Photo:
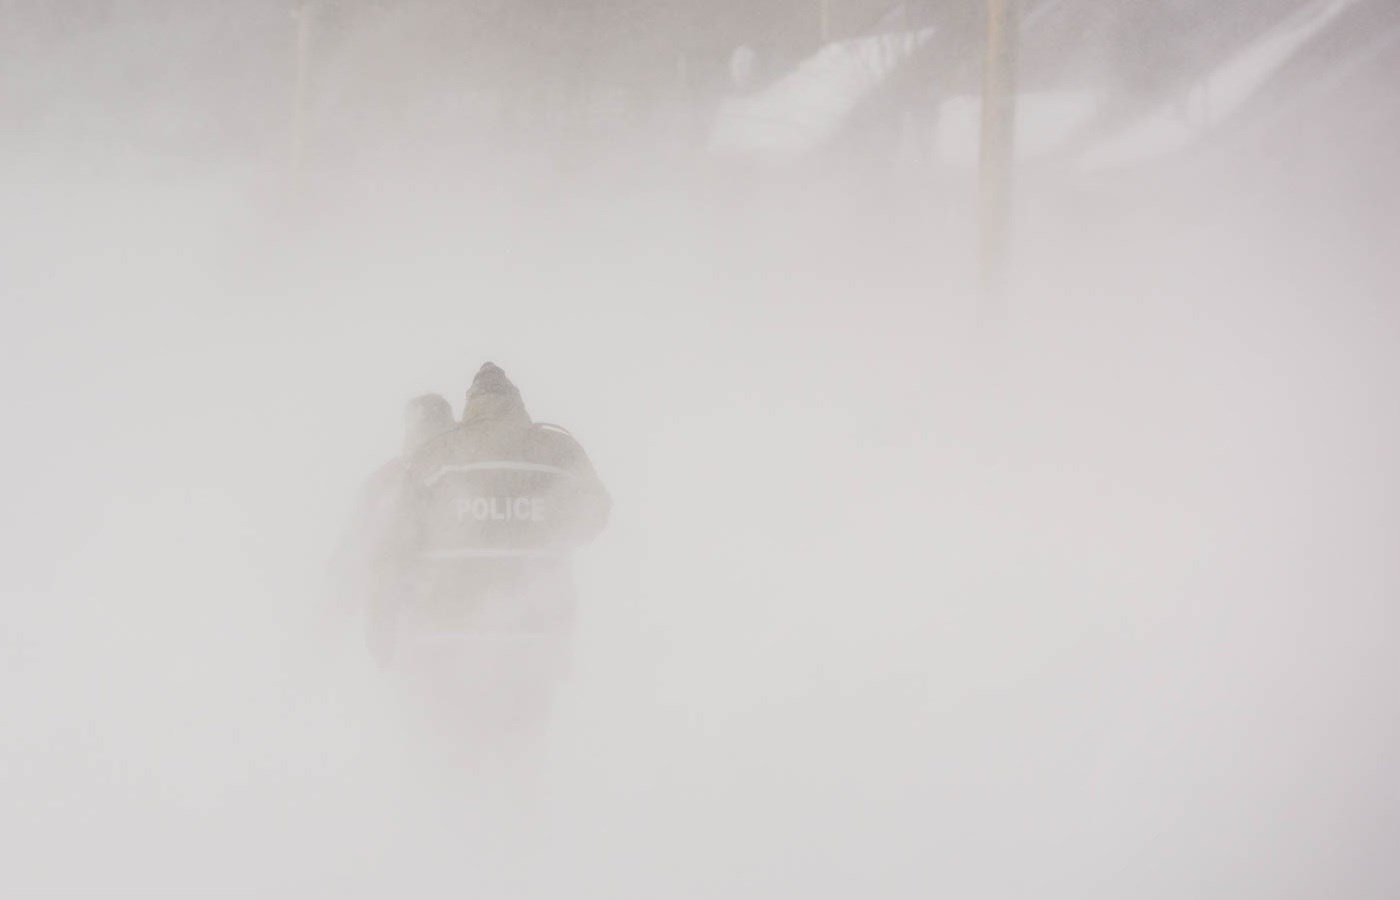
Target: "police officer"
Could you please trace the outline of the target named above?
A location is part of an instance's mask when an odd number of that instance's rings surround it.
[[[408,457],[404,468],[405,514],[400,518],[410,571],[394,625],[397,652],[407,652],[412,645],[485,635],[565,637],[571,630],[576,602],[570,558],[573,550],[597,535],[607,521],[611,501],[580,444],[561,427],[531,421],[518,390],[502,369],[487,361],[478,371],[468,391],[460,424],[421,445]]]
[[[383,465],[371,475],[359,493],[350,525],[336,549],[331,566],[331,601],[334,619],[345,619],[358,612],[366,612],[372,621],[391,600],[403,578],[409,549],[404,539],[404,516],[407,511],[407,464],[413,454],[428,442],[456,426],[450,402],[439,394],[425,394],[409,400],[404,407],[404,434],[401,454]]]

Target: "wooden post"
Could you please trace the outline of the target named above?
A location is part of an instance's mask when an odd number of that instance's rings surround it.
[[[1016,61],[1019,30],[1018,0],[987,0],[987,40],[984,61],[980,158],[980,273],[984,313],[997,316],[1001,311],[1009,261],[1012,208],[1012,188],[1015,152],[1016,96]]]
[[[295,80],[292,115],[291,166],[294,177],[298,177],[301,172],[306,151],[310,97],[312,39],[317,9],[317,0],[300,0],[291,13],[296,20],[295,63]]]

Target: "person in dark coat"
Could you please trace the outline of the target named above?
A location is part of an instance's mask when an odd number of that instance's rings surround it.
[[[571,631],[577,610],[571,559],[573,551],[593,538],[605,527],[611,501],[583,448],[564,428],[532,421],[517,388],[500,368],[488,362],[479,369],[467,394],[461,424],[423,443],[405,460],[403,507],[396,521],[402,532],[389,543],[406,550],[408,577],[394,624],[396,643],[439,642],[459,635],[567,636]]]
[[[402,540],[407,464],[413,454],[431,440],[456,427],[451,404],[439,394],[425,394],[409,400],[404,406],[404,437],[400,455],[384,464],[369,477],[358,494],[350,524],[337,547],[331,562],[331,605],[335,619],[347,619],[361,612],[372,617],[389,602],[403,578],[409,549]]]

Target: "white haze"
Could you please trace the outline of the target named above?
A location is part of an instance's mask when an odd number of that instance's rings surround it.
[[[461,131],[429,133],[391,97],[355,113],[323,109],[324,145],[293,178],[281,131],[238,142],[193,113],[188,96],[103,77],[181,43],[180,32],[111,28],[9,57],[0,221],[4,420],[0,648],[0,895],[124,897],[1395,897],[1397,537],[1397,134],[1342,130],[1392,102],[1393,84],[1372,83],[1345,108],[1297,107],[1298,140],[1266,145],[1244,138],[1146,170],[1092,177],[1041,167],[1021,173],[1014,285],[1000,314],[979,314],[970,175],[901,169],[862,155],[762,168],[715,162],[643,131],[605,146],[525,154]],[[510,372],[535,418],[568,425],[586,446],[616,501],[610,530],[578,557],[583,609],[572,674],[545,735],[513,759],[462,759],[369,661],[353,627],[338,632],[322,617],[325,565],[363,477],[396,452],[401,401],[431,389],[455,400],[486,358]],[[277,98],[278,54],[268,50],[267,82],[214,91],[236,121],[250,99]]]

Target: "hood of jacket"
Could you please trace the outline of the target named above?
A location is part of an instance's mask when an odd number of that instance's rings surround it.
[[[495,423],[528,427],[531,422],[518,389],[501,368],[490,362],[486,362],[477,373],[467,393],[461,423],[465,425]]]

